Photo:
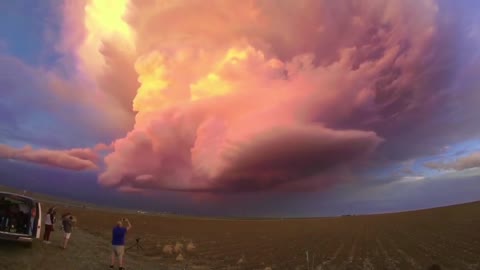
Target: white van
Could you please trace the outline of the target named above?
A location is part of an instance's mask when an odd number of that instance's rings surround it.
[[[35,199],[18,194],[6,192],[0,192],[0,240],[8,240],[22,242],[30,246],[34,238],[39,239],[41,233],[42,215],[42,211],[40,202],[33,200]]]

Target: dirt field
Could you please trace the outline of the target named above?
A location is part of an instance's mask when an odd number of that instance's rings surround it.
[[[441,265],[443,269],[480,269],[480,202],[462,205],[396,214],[308,219],[272,220],[228,220],[118,213],[102,210],[60,206],[58,212],[71,211],[78,217],[78,226],[72,235],[71,245],[68,250],[61,250],[59,246],[61,235],[59,231],[55,232],[52,245],[48,246],[37,242],[31,250],[3,243],[0,250],[0,269],[57,269],[62,266],[66,269],[108,269],[110,231],[116,220],[126,216],[131,220],[134,227],[127,237],[127,247],[135,243],[135,238],[140,237],[144,251],[128,250],[127,255],[127,269],[266,269],[307,269],[306,250],[309,255],[310,269],[426,269],[434,263]],[[182,251],[185,261],[176,261],[177,254],[167,254],[163,252],[165,245],[175,246],[177,242],[184,244]],[[191,242],[197,247],[193,252],[186,251],[186,245]]]

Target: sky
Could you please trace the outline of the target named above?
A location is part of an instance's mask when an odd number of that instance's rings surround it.
[[[480,126],[477,119],[480,112],[480,2],[473,0],[412,0],[398,1],[376,0],[280,0],[212,1],[188,0],[157,1],[143,0],[19,0],[0,2],[0,167],[0,185],[7,185],[103,205],[198,215],[233,216],[322,216],[403,211],[480,200]]]

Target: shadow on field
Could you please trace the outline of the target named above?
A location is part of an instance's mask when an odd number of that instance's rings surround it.
[[[0,240],[0,269],[21,269],[14,265],[21,260],[24,265],[22,265],[27,267],[26,269],[31,266],[30,258],[33,258],[38,252],[38,247],[40,243],[34,243],[30,246],[25,243],[21,243],[10,241]]]
[[[1,240],[0,243],[0,253],[2,253],[2,255],[6,255],[10,253],[13,254],[17,254],[20,252],[26,253],[31,252],[34,247],[35,246],[39,244],[35,243],[32,243],[34,244],[30,245],[26,243],[22,243],[11,241],[7,241]]]

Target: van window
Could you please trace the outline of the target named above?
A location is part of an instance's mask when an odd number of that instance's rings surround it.
[[[36,205],[34,203],[31,199],[21,197],[10,194],[0,194],[0,232],[4,232],[21,234],[25,234],[30,236],[33,235],[33,227],[34,219],[32,219],[32,209],[36,209]]]

